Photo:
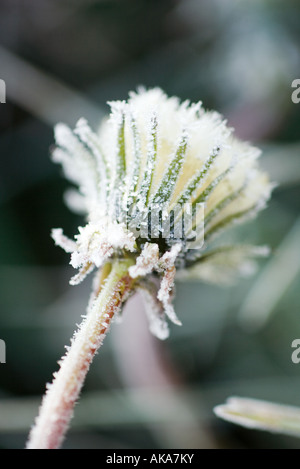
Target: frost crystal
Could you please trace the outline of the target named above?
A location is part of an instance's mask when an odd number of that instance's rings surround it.
[[[157,290],[153,284],[149,280],[148,283],[144,282],[139,285],[138,290],[142,297],[146,313],[149,323],[149,328],[153,335],[162,340],[163,340],[169,337],[169,328],[166,319],[163,304],[157,299]]]
[[[153,271],[157,265],[159,257],[159,248],[157,244],[153,243],[146,243],[146,244],[136,262],[136,265],[129,268],[129,272],[132,278],[136,278],[140,276],[145,276]]]
[[[172,305],[175,276],[183,278],[196,277],[209,282],[225,283],[237,276],[249,274],[254,268],[253,259],[267,253],[266,249],[249,246],[222,247],[209,251],[209,241],[225,229],[251,218],[264,208],[274,186],[258,166],[259,150],[235,138],[232,131],[218,113],[204,110],[201,103],[180,102],[176,97],[168,98],[159,88],[131,93],[128,100],[110,102],[111,116],[103,122],[98,132],[93,132],[85,119],[80,119],[74,131],[60,123],[55,128],[56,147],[53,153],[53,160],[62,164],[65,174],[79,188],[67,191],[66,201],[73,210],[86,213],[87,223],[71,241],[58,229],[52,231],[54,242],[71,254],[71,265],[80,272],[71,279],[71,284],[77,284],[95,268],[99,269],[117,259],[131,256],[136,262],[129,270],[129,274],[135,281],[136,288],[141,290],[147,304],[147,314],[152,332],[162,339],[169,335],[165,316],[175,323],[180,324]],[[156,289],[146,287],[154,275],[160,279],[160,287]],[[195,241],[204,234],[204,244]]]

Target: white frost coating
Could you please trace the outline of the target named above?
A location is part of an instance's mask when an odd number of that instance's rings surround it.
[[[126,274],[128,266],[124,264],[123,266],[117,265],[111,273],[97,298],[91,301],[86,315],[71,341],[71,347],[67,348],[67,353],[59,363],[61,369],[53,375],[54,379],[52,384],[47,384],[47,391],[41,406],[40,413],[30,434],[30,438],[27,445],[27,449],[54,449],[60,446],[73,413],[73,408],[81,389],[87,372],[93,357],[101,345],[109,327],[110,320],[119,310],[123,300],[116,288]],[[127,296],[126,287],[123,295]]]
[[[191,177],[186,184],[181,194],[177,203],[183,203],[194,198],[195,193],[199,186],[203,185],[209,176],[209,172],[213,167],[215,163],[216,159],[220,152],[220,147],[215,147],[212,151],[211,155],[209,155],[203,165],[196,174]]]
[[[92,271],[95,266],[99,268],[109,259],[116,250],[125,249],[130,252],[134,252],[135,248],[135,239],[132,234],[127,230],[123,224],[102,222],[98,223],[89,222],[85,227],[79,227],[79,234],[75,236],[76,242],[66,237],[63,233],[62,229],[56,229],[52,230],[52,236],[56,244],[63,248],[66,252],[71,253],[71,259],[70,264],[75,268],[80,269],[79,273],[73,277],[70,282],[72,286],[79,283]]]
[[[164,308],[166,314],[173,323],[180,326],[182,325],[181,321],[178,319],[171,301],[172,301],[172,291],[174,287],[174,282],[176,271],[174,266],[165,270],[163,276],[160,287],[157,297],[161,302],[163,304]]]
[[[177,317],[171,302],[171,298],[174,285],[174,280],[176,272],[175,263],[177,257],[182,247],[181,244],[176,244],[159,259],[159,252],[158,245],[152,243],[146,243],[146,244],[141,254],[137,259],[136,264],[129,269],[129,273],[132,278],[141,277],[145,277],[155,271],[162,274],[162,277],[159,290],[157,294],[157,298],[161,304],[165,313],[174,324],[183,325]]]
[[[60,228],[56,228],[58,229],[52,229],[51,235],[56,245],[60,247],[66,251],[67,253],[71,253],[75,251],[76,247],[76,243],[68,238],[63,234],[63,230]]]
[[[150,191],[153,175],[155,168],[155,164],[157,155],[158,135],[157,126],[158,128],[157,116],[156,112],[153,112],[150,118],[150,121],[146,130],[147,146],[147,150],[146,166],[144,171],[144,175],[143,179],[141,183],[140,192],[138,198],[138,202],[141,206],[141,212],[147,204],[148,195]]]
[[[67,126],[63,124],[57,124],[55,128],[55,138],[58,146],[53,153],[53,161],[62,164],[66,176],[73,182],[78,185],[81,193],[86,197],[88,207],[88,210],[94,209],[98,204],[101,199],[101,194],[99,191],[99,174],[97,170],[97,162],[94,156],[79,139],[77,135]]]
[[[136,260],[136,264],[129,269],[129,273],[132,278],[136,278],[140,276],[145,276],[152,272],[156,268],[159,256],[159,248],[157,244],[153,243],[146,243],[140,255]]]
[[[87,212],[86,199],[76,190],[69,189],[65,192],[64,197],[64,201],[68,208],[74,212],[75,213],[82,215],[83,215]]]
[[[176,259],[182,248],[182,245],[179,243],[172,246],[171,250],[166,252],[160,259],[158,264],[160,268],[164,270],[165,269],[171,268],[174,266]]]
[[[97,167],[99,174],[99,190],[101,197],[101,203],[106,203],[107,189],[108,182],[107,179],[107,164],[104,158],[104,156],[100,148],[100,145],[98,137],[90,128],[86,120],[82,118],[78,121],[74,133],[78,135],[91,151],[95,158],[97,162]]]
[[[165,313],[174,324],[178,325],[182,325],[181,321],[178,319],[171,301],[172,301],[172,293],[174,286],[174,282],[176,271],[175,266],[175,262],[178,255],[182,247],[181,244],[177,244],[172,247],[170,251],[165,253],[159,261],[158,268],[163,270],[163,276],[161,282],[159,291],[157,297],[164,307]]]
[[[166,340],[169,336],[169,328],[167,322],[165,318],[165,314],[163,309],[163,305],[159,302],[154,292],[149,289],[143,287],[139,287],[138,290],[142,297],[145,310],[149,323],[149,328],[151,333],[155,336],[161,340]]]
[[[82,282],[86,277],[86,276],[94,270],[95,265],[91,264],[88,262],[80,268],[79,272],[70,279],[70,285],[76,285]]]

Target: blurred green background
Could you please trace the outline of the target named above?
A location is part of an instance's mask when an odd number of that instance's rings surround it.
[[[53,125],[59,120],[72,125],[83,115],[96,128],[107,109],[106,101],[126,98],[129,91],[140,85],[161,87],[170,95],[197,101],[224,114],[239,136],[263,148],[262,164],[279,184],[267,209],[254,221],[229,234],[232,239],[271,245],[273,252],[271,258],[261,264],[256,276],[227,289],[195,283],[177,284],[176,312],[183,322],[182,328],[172,327],[171,338],[162,344],[149,336],[139,299],[134,299],[125,310],[123,323],[114,325],[91,369],[64,448],[299,448],[299,439],[243,429],[217,419],[211,409],[231,395],[246,396],[300,406],[300,366],[291,362],[291,342],[300,336],[300,142],[299,129],[300,106],[291,101],[291,82],[300,76],[300,5],[298,0],[226,0],[29,0],[0,0],[0,76],[7,84],[7,104],[0,104],[0,233],[0,337],[7,345],[7,364],[0,364],[0,448],[22,448],[48,381],[87,304],[91,278],[76,288],[67,285],[73,269],[68,265],[69,258],[50,238],[51,227],[62,227],[71,237],[83,220],[68,211],[63,202],[63,192],[69,185],[62,177],[60,168],[50,162],[49,149],[53,142]]]

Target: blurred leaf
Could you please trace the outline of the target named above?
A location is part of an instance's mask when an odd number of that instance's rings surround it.
[[[250,429],[264,430],[276,433],[280,433],[300,437],[300,407],[295,407],[287,406],[260,400],[236,397],[232,397],[227,400],[225,404],[215,407],[214,411],[217,416],[232,423],[240,425]]]

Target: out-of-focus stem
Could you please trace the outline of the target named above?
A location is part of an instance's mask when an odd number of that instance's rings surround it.
[[[112,264],[112,268],[101,289],[89,309],[86,317],[72,339],[70,347],[60,363],[60,370],[54,374],[53,384],[49,385],[41,405],[39,415],[30,433],[26,449],[56,449],[61,445],[73,414],[73,409],[82,387],[87,373],[94,356],[101,345],[108,330],[113,317],[127,297],[133,285],[133,281],[128,274],[128,269],[133,262],[128,259],[116,261]]]

